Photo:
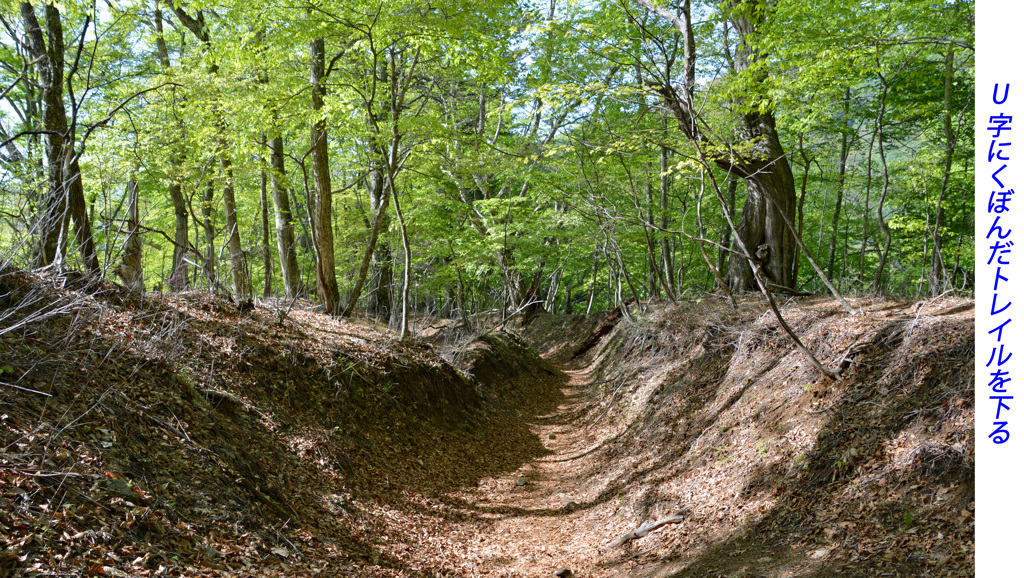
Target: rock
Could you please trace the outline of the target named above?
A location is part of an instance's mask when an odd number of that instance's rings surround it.
[[[556,439],[556,438],[555,434],[551,433],[546,437],[550,440],[552,440]]]
[[[527,482],[526,478],[523,476],[519,476],[516,481],[517,486],[524,486],[528,483]]]
[[[553,574],[559,578],[574,578],[572,571],[567,568],[563,568],[559,570]]]
[[[571,500],[564,505],[564,509],[569,512],[571,512],[579,508],[578,504]]]

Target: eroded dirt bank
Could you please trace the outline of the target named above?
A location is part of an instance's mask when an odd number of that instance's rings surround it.
[[[389,333],[271,301],[243,314],[230,301],[202,293],[132,297],[111,286],[86,285],[73,277],[40,277],[25,272],[3,271],[0,280],[6,313],[0,326],[1,380],[0,393],[0,576],[63,572],[79,575],[294,575],[428,576],[448,571],[451,520],[435,511],[436,500],[450,492],[515,469],[547,452],[524,417],[553,410],[561,402],[560,376],[516,337],[498,332],[470,343],[458,369],[423,342],[400,343]]]
[[[854,301],[862,316],[851,317],[825,298],[793,301],[784,309],[788,320],[811,350],[830,366],[849,365],[839,381],[826,380],[789,344],[776,320],[753,298],[735,310],[718,301],[651,309],[638,323],[621,322],[587,357],[572,366],[568,402],[558,412],[537,419],[536,430],[555,455],[540,458],[525,469],[537,480],[522,497],[506,494],[499,503],[516,513],[496,522],[497,532],[535,543],[533,553],[515,556],[573,568],[578,576],[973,576],[973,422],[974,304],[966,299],[904,304],[875,300]],[[551,349],[550,335],[574,334],[574,320],[551,317],[525,332],[545,341],[552,355],[567,358],[573,345]],[[670,519],[674,521],[621,546],[609,545],[647,522]],[[551,530],[546,546],[536,539],[539,527]],[[513,575],[545,575],[519,565]]]
[[[12,315],[3,320],[0,457],[0,576],[52,572],[102,575],[550,576],[562,567],[580,576],[956,576],[973,574],[973,304],[964,300],[912,305],[862,300],[863,317],[850,318],[825,299],[789,303],[786,316],[824,362],[851,361],[840,382],[826,382],[803,361],[754,299],[735,311],[716,301],[652,308],[634,322],[622,321],[580,360],[566,360],[600,320],[539,315],[521,333],[557,365],[539,359],[518,336],[495,331],[473,340],[436,334],[431,342],[397,343],[389,333],[268,302],[242,315],[229,302],[202,294],[130,298],[108,287],[70,289],[66,280],[6,272],[0,279]],[[647,521],[681,513],[679,519],[620,546],[608,544]],[[39,309],[38,303],[66,304],[66,310]]]

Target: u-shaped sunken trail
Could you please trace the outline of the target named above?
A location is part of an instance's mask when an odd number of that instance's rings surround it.
[[[736,311],[711,302],[650,311],[645,323],[616,327],[585,367],[546,368],[518,339],[487,334],[458,354],[476,380],[468,381],[424,344],[396,344],[392,335],[304,310],[292,312],[287,324],[270,308],[239,317],[233,305],[210,294],[179,294],[137,304],[97,302],[80,317],[52,317],[7,356],[31,387],[55,387],[43,408],[38,397],[7,393],[1,435],[20,468],[3,468],[0,482],[21,491],[0,491],[0,521],[9,531],[0,567],[21,556],[35,568],[137,576],[161,567],[182,575],[429,577],[543,577],[568,567],[580,578],[695,576],[805,577],[898,575],[963,577],[973,575],[974,303],[963,298],[904,304],[864,298],[855,303],[865,314],[851,319],[821,300],[793,304],[786,314],[810,345],[838,359],[857,358],[839,383],[823,383],[753,299]],[[593,320],[553,318],[527,329],[555,360],[591,332]],[[668,517],[689,506],[686,518],[620,548],[607,544],[646,521]],[[34,522],[50,514],[52,500],[74,500],[75,516],[61,518],[60,534]],[[27,294],[72,299],[27,274],[11,287]],[[75,471],[55,484],[36,474],[35,456],[45,456],[47,471]],[[137,496],[149,502],[146,525],[134,524]],[[98,431],[70,426],[87,415]],[[45,545],[17,555],[12,543]],[[105,359],[104,370],[82,380],[83,368],[97,367]],[[100,403],[115,390],[126,403]],[[41,416],[71,420],[48,426]],[[82,328],[95,320],[96,335]]]

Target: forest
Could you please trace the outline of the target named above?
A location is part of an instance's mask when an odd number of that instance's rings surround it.
[[[960,0],[866,1],[859,0],[587,1],[386,0],[271,2],[71,1],[3,3],[0,39],[0,165],[3,262],[18,267],[85,271],[139,291],[215,290],[240,302],[263,297],[316,300],[330,313],[349,317],[359,310],[405,335],[409,314],[433,314],[458,319],[482,312],[531,310],[576,314],[611,309],[625,301],[684,300],[714,292],[779,291],[914,297],[973,293],[973,183],[974,3]]]
[[[364,576],[368,578],[514,577],[963,578],[975,575],[975,5],[969,0],[65,0],[1,1],[0,46],[0,576]]]

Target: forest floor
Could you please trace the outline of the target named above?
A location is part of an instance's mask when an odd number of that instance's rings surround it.
[[[716,297],[678,305],[652,305],[637,319],[621,319],[588,353],[569,359],[603,317],[536,316],[524,329],[462,333],[445,320],[419,319],[421,340],[403,344],[369,322],[351,323],[271,300],[243,313],[226,300],[205,293],[135,296],[70,277],[4,271],[0,277],[5,312],[0,321],[0,576],[549,576],[566,567],[579,578],[623,576],[973,576],[974,302],[950,298],[914,304],[874,299],[853,300],[861,315],[851,317],[826,298],[791,300],[783,312],[810,349],[832,367],[850,361],[839,381],[828,381],[808,365],[754,296],[735,309]],[[667,522],[635,540],[619,539],[655,519]]]

